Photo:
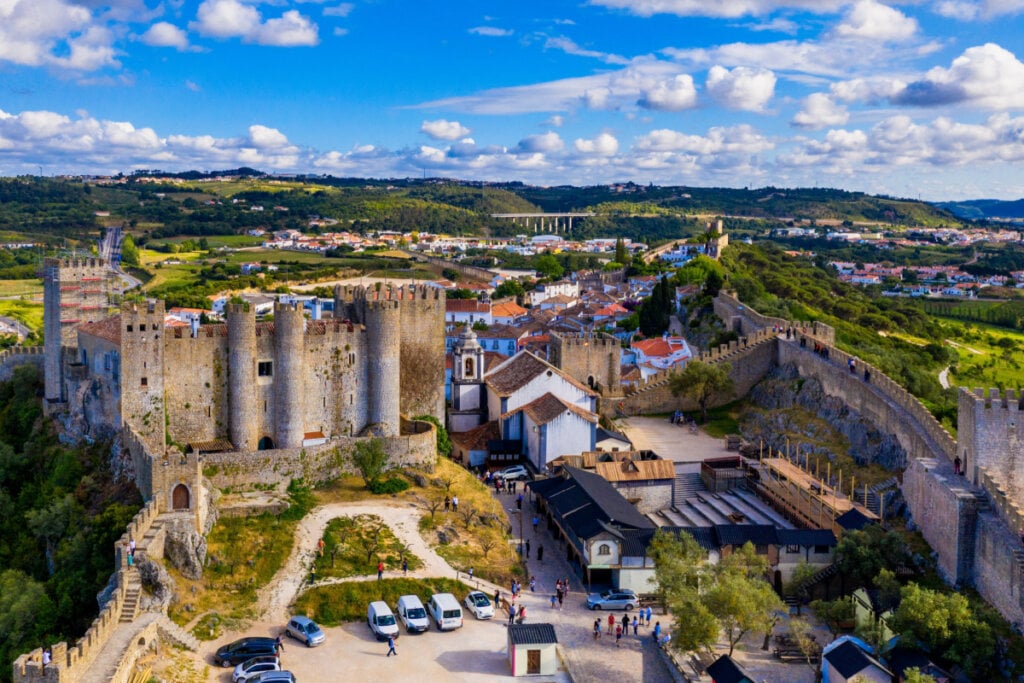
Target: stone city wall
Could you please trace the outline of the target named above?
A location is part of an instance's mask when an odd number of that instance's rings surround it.
[[[950,583],[971,580],[978,502],[976,496],[960,485],[948,464],[934,458],[914,457],[909,460],[908,466],[903,475],[902,489],[914,522],[937,555],[938,569],[943,578]],[[990,600],[995,596],[985,596]]]
[[[30,347],[16,346],[0,352],[0,381],[9,381],[13,375],[15,368],[25,364],[32,364],[41,369],[44,367],[45,356],[43,347],[34,346]]]
[[[215,487],[220,488],[275,484],[293,479],[302,479],[308,482],[328,481],[343,474],[353,474],[358,472],[351,460],[351,453],[357,443],[367,439],[356,437],[339,437],[321,445],[290,449],[278,449],[243,453],[237,452],[209,453],[202,456],[203,473]],[[388,468],[411,466],[431,469],[436,459],[436,430],[429,422],[407,422],[403,425],[412,425],[419,432],[410,434],[405,427],[401,436],[383,438],[385,452],[389,453]]]
[[[1003,521],[993,511],[985,511],[978,514],[975,542],[973,548],[973,583],[980,593],[1011,623],[1024,624],[1024,552],[1020,548],[1020,537],[1008,529]]]
[[[713,301],[714,312],[725,323],[726,327],[742,335],[761,330],[775,330],[782,331],[792,328],[823,343],[832,346],[835,342],[835,333],[832,327],[821,322],[794,321],[763,315],[742,303],[733,295],[722,291]]]

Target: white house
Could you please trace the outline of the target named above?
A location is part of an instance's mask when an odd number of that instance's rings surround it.
[[[672,337],[667,336],[663,337],[631,342],[631,348],[635,354],[637,365],[649,365],[659,369],[666,369],[685,364],[693,355],[685,339],[681,337]]]
[[[531,306],[537,306],[544,301],[549,298],[557,296],[565,296],[574,299],[578,299],[580,295],[579,283],[571,282],[565,280],[561,280],[556,282],[540,284],[533,290],[529,293]]]
[[[539,471],[544,470],[548,462],[562,455],[572,455],[594,450],[596,446],[598,417],[596,413],[597,392],[528,351],[523,351],[504,362],[486,375],[488,410],[489,416],[499,416],[499,427],[503,440],[521,442],[523,456]]]
[[[493,320],[490,303],[484,302],[474,299],[446,299],[446,325],[450,327],[456,325],[472,325],[479,322],[489,325],[493,324]]]

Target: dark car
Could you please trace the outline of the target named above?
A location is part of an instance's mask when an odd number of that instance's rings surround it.
[[[215,663],[225,667],[234,666],[254,657],[276,654],[276,642],[274,638],[264,637],[248,637],[234,641],[219,648],[214,656]]]

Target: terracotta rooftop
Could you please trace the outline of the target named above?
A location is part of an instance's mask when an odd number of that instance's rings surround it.
[[[549,392],[516,410],[506,414],[502,418],[520,411],[524,412],[536,424],[547,424],[568,411],[589,422],[598,423],[598,416],[594,413],[562,400]]]
[[[481,302],[475,299],[446,299],[445,304],[447,313],[489,313],[491,309],[489,304]]]
[[[81,324],[78,328],[80,332],[108,341],[120,347],[121,339],[121,319],[120,315],[115,315],[99,321]]]
[[[461,448],[467,451],[476,451],[485,450],[488,441],[495,440],[499,440],[501,437],[497,421],[490,421],[473,429],[463,432],[454,432],[449,434],[450,440]]]
[[[594,391],[574,378],[551,365],[530,352],[524,351],[517,354],[485,377],[487,385],[500,396],[507,397],[527,384],[542,373],[549,372],[558,375],[571,384],[591,396],[597,395]]]
[[[493,305],[491,311],[493,316],[503,318],[524,316],[529,312],[524,308],[513,302],[504,302],[502,303]]]

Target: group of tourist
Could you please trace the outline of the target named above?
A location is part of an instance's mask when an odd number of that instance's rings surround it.
[[[628,615],[623,617],[617,623],[614,614],[609,614],[607,620],[607,629],[604,635],[615,636],[615,645],[619,648],[622,635],[628,635],[629,628],[632,627],[634,637],[639,637],[639,627],[650,627],[652,619],[652,609],[648,607],[640,610],[630,623]],[[598,618],[594,622],[593,635],[595,642],[602,637],[602,620]],[[657,622],[652,633],[655,643],[661,643],[661,629],[660,622]]]

